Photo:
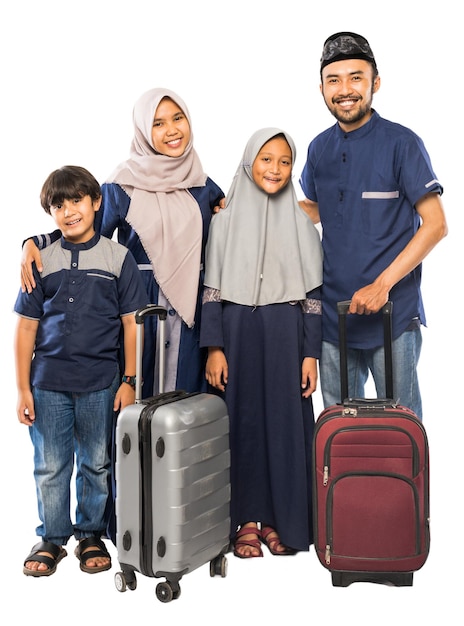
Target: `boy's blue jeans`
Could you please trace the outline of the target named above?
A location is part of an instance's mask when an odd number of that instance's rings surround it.
[[[87,393],[59,392],[33,388],[36,419],[29,431],[34,447],[34,473],[38,504],[38,512],[41,523],[36,530],[38,536],[57,545],[65,545],[73,534],[77,539],[102,535],[106,529],[105,511],[109,494],[110,456],[110,446],[113,418],[113,402],[120,380],[119,371],[109,388]],[[74,456],[76,468],[76,499],[75,524],[71,520],[71,480],[74,468]]]
[[[422,337],[420,327],[405,332],[393,341],[393,380],[394,400],[398,400],[400,404],[413,410],[420,420],[422,418],[422,406],[417,374],[417,366],[420,354],[422,342]],[[382,347],[373,349],[348,349],[348,368],[349,396],[353,398],[361,398],[365,396],[364,388],[370,371],[374,380],[377,396],[385,399],[385,380],[384,349]],[[328,407],[341,401],[339,347],[328,342],[323,342],[320,364],[320,378],[324,407]]]

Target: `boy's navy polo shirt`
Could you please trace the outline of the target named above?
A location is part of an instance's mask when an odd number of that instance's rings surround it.
[[[31,372],[31,384],[43,389],[56,391],[87,392],[103,389],[109,386],[117,372],[119,364],[119,351],[122,323],[120,317],[131,313],[147,304],[146,292],[136,262],[128,250],[119,243],[96,234],[91,240],[82,244],[73,244],[61,238],[41,251],[43,270],[39,275],[34,265],[34,275],[37,287],[30,294],[20,292],[14,308],[20,316],[40,320]]]
[[[323,302],[323,340],[338,344],[337,302],[350,299],[355,291],[371,283],[388,266],[410,241],[420,225],[420,219],[414,207],[415,203],[428,192],[442,193],[442,187],[436,179],[428,154],[421,139],[410,130],[398,124],[385,120],[374,112],[369,122],[356,130],[346,133],[336,124],[316,137],[309,146],[306,164],[301,175],[300,183],[307,199],[318,202],[323,233],[322,242],[324,255]],[[422,324],[426,323],[420,289],[421,265],[396,284],[389,293],[393,304],[393,332],[395,339],[408,328],[414,318],[418,318]],[[348,315],[348,344],[354,348],[373,348],[383,344],[383,329],[379,314],[367,316]]]

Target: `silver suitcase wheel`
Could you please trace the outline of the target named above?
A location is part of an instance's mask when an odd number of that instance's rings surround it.
[[[228,563],[225,555],[221,555],[213,559],[210,563],[210,577],[219,576],[225,578],[227,574],[227,567]]]
[[[180,585],[172,583],[168,581],[160,582],[156,587],[156,595],[159,601],[166,603],[179,598],[181,592]]]

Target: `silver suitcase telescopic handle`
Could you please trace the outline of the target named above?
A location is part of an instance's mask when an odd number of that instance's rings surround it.
[[[135,313],[135,320],[137,325],[136,342],[136,376],[135,403],[141,402],[142,394],[142,366],[143,344],[143,335],[142,330],[145,319],[149,316],[156,315],[160,322],[158,325],[158,334],[157,341],[159,360],[159,393],[164,392],[165,364],[165,354],[164,350],[165,340],[165,324],[167,317],[167,308],[157,305],[149,304],[144,307],[139,309]]]

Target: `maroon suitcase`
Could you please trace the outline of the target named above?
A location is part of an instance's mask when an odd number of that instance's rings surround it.
[[[338,303],[342,402],[323,410],[316,421],[313,445],[313,486],[314,544],[319,560],[331,573],[333,586],[345,587],[354,582],[374,582],[400,586],[412,586],[413,573],[423,566],[428,556],[430,540],[429,521],[429,456],[427,436],[422,423],[412,411],[394,402],[393,397],[392,347],[391,324],[392,303],[388,302],[383,308],[385,343],[386,399],[349,399],[348,392],[346,318],[349,302]]]

